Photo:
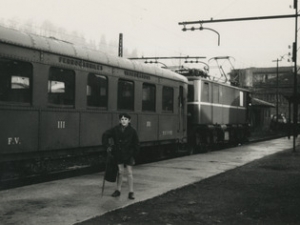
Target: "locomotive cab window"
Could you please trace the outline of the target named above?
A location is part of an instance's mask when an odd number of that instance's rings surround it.
[[[59,106],[74,107],[75,101],[75,75],[73,71],[71,70],[64,69],[52,67],[53,68],[50,68],[48,84],[48,103],[52,106]]]
[[[107,90],[108,90],[107,86],[108,86],[107,78],[104,76],[96,74],[91,73],[88,75],[87,88],[87,106],[90,107],[96,107],[107,108],[108,98],[107,99],[108,95]]]
[[[0,57],[0,102],[9,103],[25,103],[30,104],[32,97],[32,73],[33,71],[32,66],[30,63],[12,60],[6,59]]]
[[[143,84],[142,101],[142,111],[150,111],[155,112],[156,108],[155,110],[156,100],[155,102],[156,96],[156,89],[155,85],[145,83]]]
[[[173,102],[174,96],[174,92],[173,88],[164,86],[162,92],[162,108],[163,112],[173,112],[173,106],[174,100]]]
[[[118,85],[118,110],[128,110],[133,111],[134,109],[134,83],[131,81],[123,80],[119,80]]]
[[[209,95],[209,83],[205,82],[203,84],[202,100],[204,102],[210,102]]]

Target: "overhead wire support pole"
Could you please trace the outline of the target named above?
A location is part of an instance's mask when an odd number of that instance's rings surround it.
[[[279,61],[282,61],[280,60],[277,58],[277,59],[272,61],[272,62],[276,62],[276,75],[277,73],[276,80],[276,131],[278,131],[278,125],[279,109],[279,92],[278,94],[279,90],[278,91],[279,87]]]
[[[220,36],[219,32],[216,31],[216,30],[209,28],[205,28],[201,25],[203,24],[201,24],[200,28],[190,27],[192,28],[186,28],[185,25],[183,29],[181,30],[185,32],[185,31],[189,30],[193,31],[198,30],[202,31],[203,30],[209,30],[216,33],[218,36],[218,46],[220,46]]]
[[[209,30],[216,33],[218,36],[218,46],[220,46],[220,36],[219,32],[216,31],[216,30],[209,28],[203,28],[201,25],[200,30]]]
[[[185,25],[198,24],[211,23],[228,22],[244,21],[255,20],[273,19],[294,18],[300,16],[297,14],[292,14],[288,15],[284,15],[266,16],[254,17],[236,18],[223,19],[219,19],[213,20],[215,19],[207,20],[192,21],[186,22],[180,22],[177,24],[181,25]]]
[[[220,35],[216,30],[209,28],[203,28],[202,24],[203,25],[205,23],[209,23],[228,22],[246,21],[249,20],[259,20],[270,19],[274,19],[291,18],[296,17],[299,15],[295,15],[291,14],[293,15],[281,15],[269,16],[251,17],[239,18],[221,19],[213,20],[215,19],[207,20],[196,21],[184,22],[180,22],[177,24],[182,25],[185,27],[181,30],[184,31],[190,30],[193,31],[199,29],[200,31],[205,29],[208,30],[215,32],[218,36],[218,46],[220,46]],[[190,27],[192,28],[186,28],[186,25],[191,25],[193,24],[200,24],[200,28]]]
[[[297,151],[296,150],[296,138],[298,134],[297,128],[298,120],[298,101],[297,97],[298,93],[297,88],[297,48],[297,42],[298,34],[297,36],[298,28],[298,0],[294,0],[295,18],[295,41],[293,45],[293,52],[294,70],[294,91],[293,95],[294,103],[294,107],[293,112],[294,110],[293,117],[294,122],[293,127],[293,152]]]
[[[118,55],[119,57],[123,57],[123,35],[121,32],[119,35],[119,42]]]

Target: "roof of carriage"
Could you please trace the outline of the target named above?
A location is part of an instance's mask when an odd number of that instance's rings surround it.
[[[146,64],[124,58],[114,56],[103,52],[90,49],[84,46],[74,44],[51,37],[46,37],[28,33],[0,26],[0,42],[12,44],[43,51],[62,55],[99,63],[111,66],[135,71],[154,75],[162,77],[187,83],[189,81],[185,77],[177,73],[151,65],[146,65]]]

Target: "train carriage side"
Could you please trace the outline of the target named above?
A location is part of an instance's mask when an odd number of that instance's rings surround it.
[[[185,100],[187,96],[187,79],[175,73],[155,67],[140,64],[75,46],[69,43],[38,36],[26,34],[0,27],[0,123],[1,127],[0,134],[1,161],[32,159],[43,157],[53,157],[101,151],[101,136],[105,130],[118,123],[118,114],[125,111],[132,115],[132,125],[139,131],[141,146],[149,146],[176,143],[180,140],[185,140],[187,129]]]
[[[196,79],[189,79],[188,111],[188,121],[189,141],[201,151],[206,151],[208,147],[210,147],[230,143],[235,144],[245,142],[247,139],[249,131],[248,124],[248,99],[249,91],[245,89],[240,88],[202,78]]]

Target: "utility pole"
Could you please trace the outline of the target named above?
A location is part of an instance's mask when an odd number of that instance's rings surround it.
[[[123,35],[121,32],[119,35],[119,44],[118,55],[119,57],[123,57]]]
[[[278,119],[279,111],[278,113],[279,109],[278,111],[279,97],[278,90],[279,86],[278,88],[279,84],[279,61],[282,61],[278,59],[274,60],[271,62],[276,62],[277,65],[276,70],[277,74],[276,79],[276,131],[278,127]]]
[[[295,41],[293,44],[293,52],[294,70],[294,92],[293,96],[294,102],[294,113],[293,120],[294,124],[293,129],[293,152],[297,151],[296,150],[296,139],[298,131],[297,132],[298,122],[298,101],[297,97],[298,93],[297,88],[297,71],[298,73],[297,66],[297,44],[298,20],[298,0],[294,0],[295,18]]]

